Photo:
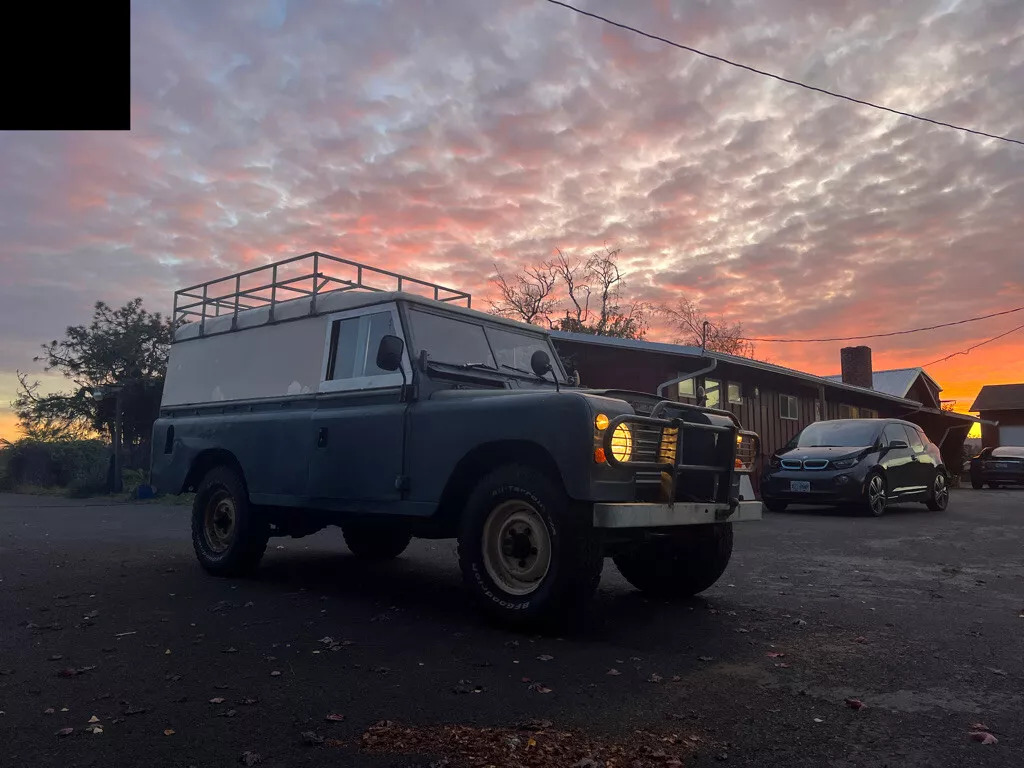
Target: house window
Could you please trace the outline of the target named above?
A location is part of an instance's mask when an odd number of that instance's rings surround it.
[[[679,382],[677,386],[679,399],[688,398],[696,398],[694,378],[690,378]]]
[[[743,401],[741,391],[741,385],[736,382],[729,382],[727,390],[728,402],[734,404],[742,404]]]
[[[865,408],[860,408],[860,414],[861,418],[872,418],[870,419],[878,418],[878,411],[873,409]]]
[[[718,408],[721,403],[721,382],[713,379],[705,379],[705,405],[709,408]]]
[[[788,395],[780,395],[780,418],[788,420],[798,420],[798,401],[797,397]]]
[[[839,417],[842,419],[848,419],[859,418],[859,410],[856,406],[852,406],[844,404],[840,404],[839,409]]]

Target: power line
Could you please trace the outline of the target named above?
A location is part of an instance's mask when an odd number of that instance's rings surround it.
[[[1017,331],[1024,329],[1024,325],[1020,325],[1008,331],[971,346],[964,350],[956,352],[941,358],[925,364],[923,367],[934,365],[945,361],[957,356],[969,354],[973,350],[1009,335]]]
[[[742,337],[742,340],[748,341],[782,343],[801,343],[851,341],[897,336],[932,330],[959,325],[1014,313],[1024,310],[1024,306],[1007,310],[946,323],[898,331],[856,336],[806,339],[763,338],[751,337]]]
[[[596,19],[608,24],[701,56],[783,82],[850,102],[940,126],[950,128],[971,134],[1024,146],[1023,140],[993,134],[933,119],[912,113],[906,112],[811,85],[743,64],[658,36],[594,13],[583,10],[560,0],[547,0],[550,4],[558,5],[582,15]]]

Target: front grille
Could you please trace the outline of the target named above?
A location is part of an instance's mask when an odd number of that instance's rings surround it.
[[[782,459],[781,464],[782,468],[791,470],[798,469],[802,469],[802,462],[798,460]]]
[[[828,460],[819,459],[805,460],[804,459],[803,464],[804,469],[811,470],[824,470],[828,465]]]

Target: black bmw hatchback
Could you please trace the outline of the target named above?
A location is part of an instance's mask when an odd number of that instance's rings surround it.
[[[783,511],[790,503],[832,506],[851,506],[874,516],[882,516],[888,504],[898,502],[922,502],[935,511],[945,510],[949,500],[948,477],[938,448],[928,439],[917,425],[897,419],[844,419],[816,422],[807,426],[785,446],[771,457],[762,477],[761,495],[764,506],[771,511]]]

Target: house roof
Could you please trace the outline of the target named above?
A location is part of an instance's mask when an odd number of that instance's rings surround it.
[[[710,351],[703,351],[700,347],[566,332],[551,331],[552,338],[626,349],[631,349],[679,356],[714,359],[759,370],[788,376],[815,384],[828,386],[842,390],[876,397],[917,409],[921,404],[917,401],[908,399],[901,395],[894,395],[887,392],[842,383],[841,378],[822,377],[785,367],[734,355]]]
[[[1024,409],[1024,383],[1017,384],[987,385],[982,388],[969,410],[973,412],[1003,410],[1017,410]]]
[[[943,389],[920,367],[907,368],[873,371],[872,382],[875,391],[899,397],[905,397],[920,376],[924,376],[939,393]],[[842,381],[842,375],[830,375],[823,378],[838,382]]]

